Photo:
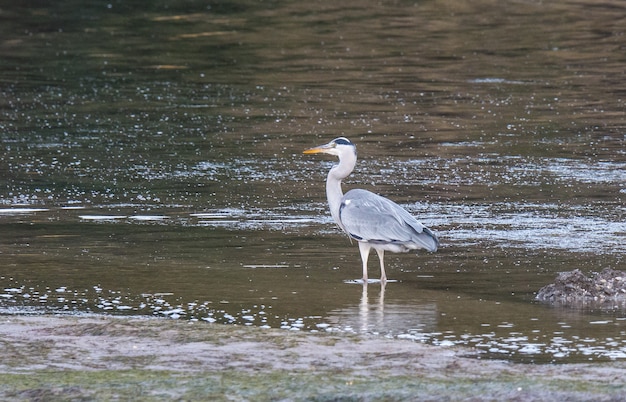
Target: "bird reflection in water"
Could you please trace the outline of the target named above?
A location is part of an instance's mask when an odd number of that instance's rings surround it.
[[[392,296],[391,300],[386,300],[386,296],[391,297],[386,292],[385,285],[373,291],[364,283],[360,294],[360,299],[353,304],[329,312],[327,319],[332,326],[350,332],[391,335],[410,334],[416,338],[436,331],[438,318],[436,303],[425,299],[407,302],[405,298],[396,299]]]
[[[362,288],[362,293],[359,306],[360,328],[360,332],[367,332],[370,327],[379,328],[383,327],[384,319],[384,308],[385,288],[385,284],[382,284],[380,288],[379,298],[375,306],[370,307],[368,295],[368,289],[367,282],[364,282]]]

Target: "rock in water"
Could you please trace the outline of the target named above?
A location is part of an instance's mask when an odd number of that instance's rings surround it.
[[[590,278],[584,274],[578,269],[571,271],[558,273],[554,283],[545,286],[537,292],[536,299],[540,301],[556,304],[573,306],[578,307],[585,303],[600,304],[607,302],[626,302],[626,272],[607,268],[599,272],[593,272]]]

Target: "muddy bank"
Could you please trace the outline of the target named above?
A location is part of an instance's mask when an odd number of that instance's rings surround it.
[[[622,379],[626,374],[626,365],[622,363],[556,365],[525,365],[479,359],[472,350],[431,346],[403,340],[333,334],[315,334],[292,331],[153,319],[94,317],[6,316],[1,318],[0,335],[3,352],[0,359],[0,398],[19,400],[115,399],[138,398],[145,400],[200,400],[208,398],[215,400],[395,400],[415,399],[422,400],[617,400],[626,392]]]

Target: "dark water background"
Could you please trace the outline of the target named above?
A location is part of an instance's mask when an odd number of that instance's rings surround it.
[[[50,312],[156,315],[231,324],[277,327],[293,330],[364,332],[443,345],[461,344],[477,347],[485,356],[532,362],[626,359],[626,309],[622,302],[573,310],[535,303],[533,294],[562,271],[578,268],[588,273],[606,268],[625,269],[626,215],[626,8],[621,1],[363,1],[359,2],[239,1],[193,1],[0,1],[0,305],[4,314]],[[356,142],[361,160],[343,187],[371,189],[402,204],[440,236],[442,247],[436,254],[388,255],[388,276],[398,282],[365,288],[345,282],[360,276],[359,250],[337,231],[327,211],[323,182],[332,159],[301,155],[302,150],[342,135]],[[371,275],[377,277],[377,260],[371,257]]]

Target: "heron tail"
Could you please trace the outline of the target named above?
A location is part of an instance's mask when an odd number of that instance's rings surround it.
[[[433,252],[437,251],[439,245],[439,241],[436,235],[427,227],[423,227],[423,231],[418,236],[419,241],[427,251]]]

